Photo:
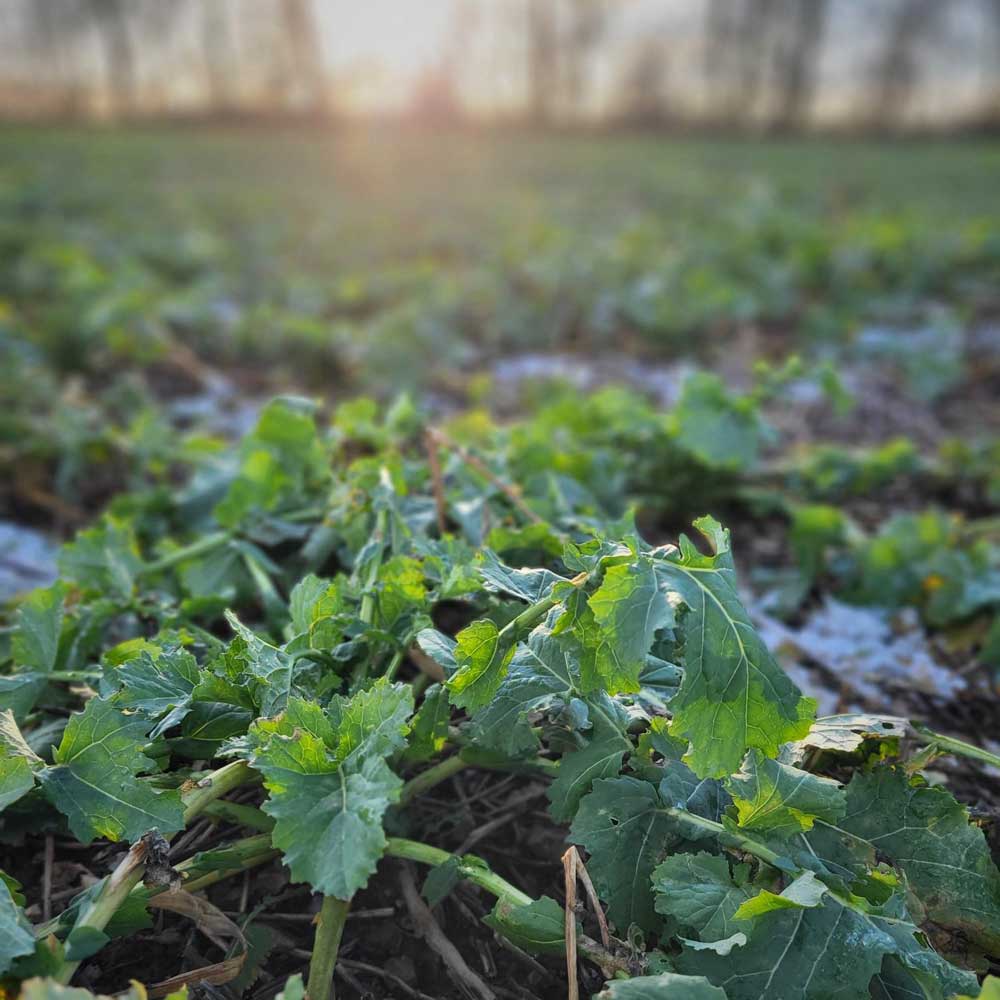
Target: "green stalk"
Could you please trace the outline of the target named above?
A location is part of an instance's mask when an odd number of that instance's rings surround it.
[[[531,605],[513,619],[499,631],[498,642],[498,648],[507,648],[506,643],[517,641],[521,637],[531,632],[544,618],[548,611],[561,602],[561,598],[553,597],[547,597]],[[589,573],[582,572],[568,582],[575,587],[581,587],[589,578]]]
[[[913,723],[912,727],[920,741],[929,746],[1000,768],[1000,755],[991,752],[953,737],[946,736],[935,732],[921,724]]]
[[[184,817],[185,826],[202,811],[207,805],[238,787],[258,779],[258,775],[243,761],[235,761],[215,771],[211,772],[192,789],[182,795],[182,800],[185,806]]]
[[[226,544],[234,537],[230,531],[219,531],[207,535],[197,541],[173,551],[157,560],[148,563],[140,570],[140,575],[147,575],[161,572],[185,561],[210,553]]]
[[[463,865],[459,857],[461,876],[486,890],[499,899],[518,906],[526,906],[533,902],[532,898],[483,865]],[[391,837],[387,839],[386,855],[436,867],[452,859],[455,855],[427,844],[402,838]]]
[[[315,938],[307,985],[307,994],[310,1000],[335,1000],[333,985],[333,978],[339,947],[351,903],[351,901],[325,895],[318,918]]]
[[[400,804],[405,805],[411,801],[465,768],[470,764],[458,753],[446,758],[414,777],[404,785],[400,798]]]
[[[310,1000],[335,1000],[333,977],[344,927],[351,901],[331,896],[324,896],[316,929],[310,965],[307,990]],[[369,626],[373,622],[375,611],[375,587],[377,583],[388,525],[388,511],[383,507],[376,513],[374,536],[380,547],[378,555],[370,564],[358,617]],[[353,672],[352,687],[356,688],[364,678],[365,665],[360,662]],[[390,482],[387,469],[381,469],[382,483]],[[393,671],[399,667],[397,662]]]
[[[102,931],[133,890],[143,881],[148,844],[145,838],[132,845],[129,851],[105,882],[99,894],[78,917],[73,929],[89,927]],[[211,772],[193,789],[181,796],[185,806],[184,819],[186,825],[211,802],[239,786],[255,778],[256,774],[241,760]],[[68,984],[79,965],[79,961],[64,961],[55,976],[62,984]]]

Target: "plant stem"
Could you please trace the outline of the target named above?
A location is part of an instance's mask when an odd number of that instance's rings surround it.
[[[219,531],[207,535],[197,541],[173,551],[157,560],[148,563],[140,570],[140,575],[147,575],[161,572],[183,562],[209,553],[229,542],[233,536],[230,531]]]
[[[548,611],[562,600],[556,597],[549,597],[532,604],[500,630],[498,641],[508,640],[513,641],[529,632],[544,618]],[[575,587],[581,587],[589,578],[590,573],[583,571],[568,582]],[[506,648],[501,646],[497,648]]]
[[[202,811],[203,815],[215,820],[223,821],[255,830],[270,832],[273,828],[275,821],[254,806],[231,802],[222,800],[208,803]]]
[[[332,896],[324,896],[316,929],[306,990],[310,1000],[334,1000],[333,977],[343,930],[351,902]],[[370,625],[373,621],[375,612],[375,589],[381,564],[388,524],[388,510],[383,506],[377,511],[373,535],[379,546],[378,554],[371,562],[365,582],[359,616],[362,622]],[[352,687],[357,688],[364,678],[365,664],[359,663],[352,675]],[[383,468],[380,474],[382,483],[391,487],[391,481],[387,469]],[[397,662],[392,672],[399,668]]]
[[[468,766],[468,762],[459,753],[448,757],[414,777],[404,785],[400,798],[400,804],[405,805]]]
[[[532,898],[483,865],[464,864],[459,857],[461,876],[479,886],[498,898],[519,906],[526,906],[533,902]],[[447,862],[456,856],[444,850],[423,843],[402,838],[390,837],[387,841],[386,853],[391,856],[416,862],[435,867]]]
[[[1000,755],[991,752],[953,737],[946,736],[935,732],[920,724],[913,723],[912,727],[920,741],[926,745],[933,746],[945,751],[979,761],[1000,768]]]
[[[389,681],[393,680],[405,656],[405,650],[401,648],[395,653],[387,666],[384,676]]]
[[[259,776],[244,761],[235,761],[211,772],[192,789],[181,795],[185,806],[184,821],[186,825],[205,808],[207,804],[223,796],[236,788],[253,780],[257,780]]]
[[[310,965],[307,989],[308,1000],[335,1000],[333,985],[333,977],[340,943],[351,902],[332,896],[325,896],[318,918],[317,927]]]

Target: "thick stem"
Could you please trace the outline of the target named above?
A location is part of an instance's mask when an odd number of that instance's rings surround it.
[[[319,914],[307,985],[307,994],[310,1000],[335,1000],[333,985],[333,977],[340,943],[351,902],[332,896],[325,896]]]
[[[405,805],[455,774],[459,772],[469,765],[459,753],[446,758],[430,768],[420,773],[405,784],[401,793],[400,804]]]
[[[935,732],[923,725],[914,723],[912,727],[918,739],[926,745],[935,747],[947,752],[965,757],[1000,768],[1000,755],[991,752],[953,737],[946,736]]]
[[[464,865],[459,858],[461,876],[479,886],[498,898],[520,906],[526,906],[533,902],[532,898],[490,870],[480,865]],[[452,859],[455,855],[441,849],[423,843],[402,838],[390,837],[387,841],[386,853],[392,856],[436,867]]]
[[[253,780],[257,780],[259,776],[244,761],[235,761],[207,775],[192,789],[181,795],[185,806],[184,821],[186,825],[203,810],[208,803],[220,798],[236,788]]]
[[[146,575],[158,573],[191,559],[207,554],[228,543],[233,537],[232,533],[227,531],[218,531],[205,536],[197,541],[176,550],[142,567],[141,574]]]

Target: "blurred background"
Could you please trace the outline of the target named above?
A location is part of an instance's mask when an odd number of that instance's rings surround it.
[[[554,0],[426,0],[417,6],[404,0],[377,0],[363,5],[327,0],[5,0],[0,7],[0,110],[8,116],[77,119],[141,117],[206,119],[399,117],[421,121],[690,128],[959,129],[1000,125],[1000,5],[994,0]]]
[[[964,494],[946,501],[967,514],[992,515],[1000,492],[1000,197],[1000,2],[990,0],[373,0],[0,0],[0,502],[14,590],[24,585],[16,570],[50,558],[53,542],[87,523],[124,489],[171,488],[253,427],[263,402],[278,392],[308,393],[330,414],[361,394],[426,420],[457,420],[452,433],[471,445],[522,419],[522,448],[545,455],[544,441],[581,454],[599,424],[617,472],[595,462],[572,490],[598,491],[619,511],[626,502],[627,465],[653,441],[682,442],[721,504],[735,476],[771,476],[775,466],[832,480],[811,499],[854,497],[866,526],[941,500],[939,486],[908,481],[915,469],[962,478]],[[662,535],[710,507],[665,468],[644,472],[643,491],[659,485]],[[376,425],[366,403],[346,419],[353,432]],[[873,480],[889,492],[872,500]]]

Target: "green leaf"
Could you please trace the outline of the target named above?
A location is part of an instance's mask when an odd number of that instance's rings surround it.
[[[120,689],[113,699],[115,704],[143,712],[152,719],[160,720],[149,735],[153,738],[182,721],[189,712],[192,694],[199,681],[199,667],[193,655],[178,647],[171,647],[154,656],[148,651],[141,652],[139,656],[125,662],[114,671],[113,677],[120,685]]]
[[[111,997],[94,994],[83,988],[64,986],[54,979],[37,977],[25,981],[22,985],[19,1000],[147,1000],[147,994],[143,987],[135,982],[128,990]],[[186,990],[170,993],[164,1000],[186,1000]]]
[[[458,634],[455,655],[458,670],[446,682],[453,703],[459,707],[473,709],[484,707],[492,700],[504,678],[515,650],[513,642],[501,634],[496,624],[486,618],[473,622]]]
[[[666,551],[655,567],[662,584],[688,607],[680,622],[684,640],[684,678],[670,705],[673,713],[671,733],[689,740],[691,745],[686,760],[697,775],[719,777],[735,772],[748,749],[758,748],[768,757],[776,756],[782,744],[805,736],[809,731],[816,703],[805,697],[778,666],[753,627],[739,599],[727,531],[709,516],[694,524],[712,544],[716,554],[704,557],[684,535],[678,552]]]
[[[608,906],[608,917],[622,933],[633,923],[644,929],[652,929],[656,923],[650,880],[653,870],[667,849],[671,831],[670,821],[662,810],[662,803],[653,785],[630,777],[595,780],[591,792],[582,799],[570,832],[570,840],[585,847],[589,854],[588,868],[598,893]]]
[[[563,908],[552,897],[544,896],[524,906],[500,898],[491,912],[483,921],[501,933],[515,945],[530,953],[537,954],[563,955],[565,951],[565,916]]]
[[[32,928],[15,902],[6,881],[0,879],[0,975],[6,973],[14,959],[34,953],[35,948],[35,939]]]
[[[674,626],[674,612],[659,584],[652,560],[640,556],[635,562],[611,566],[606,570],[600,587],[590,596],[588,604],[598,629],[598,640],[594,667],[608,693],[640,690],[639,676],[646,664],[646,658],[657,630]]]
[[[301,973],[296,973],[288,978],[282,991],[277,994],[276,1000],[305,1000],[306,995],[304,982]]]
[[[421,650],[441,667],[448,678],[458,669],[457,654],[457,644],[454,639],[432,628],[427,628],[420,631],[417,636],[417,644]]]
[[[183,811],[179,792],[175,790],[156,792],[136,776],[154,769],[155,765],[141,751],[151,723],[137,715],[126,715],[104,700],[94,698],[88,702],[83,712],[71,717],[54,757],[55,764],[39,772],[43,790],[52,803],[65,815],[74,834],[82,843],[89,843],[97,837],[134,842],[154,827],[166,837],[183,828]]]
[[[0,756],[0,811],[19,799],[32,790],[35,784],[35,776],[28,759],[23,756]]]
[[[817,879],[813,872],[806,872],[799,876],[778,895],[764,888],[758,894],[741,905],[734,915],[734,919],[739,921],[752,919],[776,910],[787,909],[803,909],[815,907],[821,904],[823,896],[828,892],[828,887]]]
[[[543,599],[557,583],[568,583],[567,579],[546,569],[514,569],[506,565],[491,550],[485,549],[477,561],[479,574],[486,588],[494,592],[510,594],[529,604],[533,604]]]
[[[1000,953],[1000,873],[994,863],[983,831],[970,823],[968,811],[943,788],[927,785],[922,778],[910,778],[902,767],[878,767],[867,773],[857,772],[847,788],[847,813],[838,827],[868,842],[905,873],[911,890],[918,896],[930,920],[963,933],[990,953]]]
[[[731,395],[720,378],[713,373],[699,372],[692,375],[685,381],[680,398],[672,416],[676,424],[676,438],[679,444],[707,465],[728,469],[741,470],[751,467],[756,461],[764,430],[757,408],[751,398],[741,398]]]
[[[331,757],[325,743],[308,733],[300,733],[297,738],[275,736],[253,759],[254,767],[263,773],[269,796],[262,809],[276,820],[272,841],[280,849],[294,881],[309,883],[315,891],[348,900],[367,883],[387,845],[381,821],[389,805],[398,801],[403,782],[379,758],[368,758],[358,767],[347,769]]]
[[[269,797],[262,809],[276,820],[272,840],[282,852],[294,880],[307,882],[317,891],[346,900],[366,884],[387,844],[381,821],[389,805],[398,801],[403,783],[381,759],[403,747],[413,704],[410,684],[389,684],[383,678],[369,689],[359,692],[350,699],[335,698],[326,715],[317,704],[293,698],[283,714],[272,720],[259,720],[250,728],[248,755],[254,767],[263,774]]]
[[[369,688],[358,692],[350,700],[336,695],[328,709],[331,723],[337,734],[336,757],[345,762],[353,756],[373,756],[386,757],[404,747],[409,729],[409,718],[413,712],[413,690],[411,685],[402,683],[392,684],[382,677]]]
[[[20,603],[17,614],[17,626],[12,643],[13,658],[18,669],[47,673],[54,669],[58,656],[63,616],[63,603],[67,589],[62,583],[56,583],[49,587],[35,590]]]
[[[724,990],[712,985],[706,978],[699,976],[689,976],[672,973],[661,974],[609,982],[595,1000],[727,1000],[727,995]]]
[[[409,760],[420,761],[429,760],[442,751],[447,739],[451,713],[451,709],[446,689],[439,684],[433,684],[425,691],[423,700],[413,719],[406,756]]]
[[[837,782],[766,758],[758,749],[748,754],[741,770],[729,779],[726,784],[736,806],[739,826],[746,830],[770,833],[780,837],[790,836],[812,827],[816,818],[835,824],[846,812],[846,797],[843,787]]]
[[[236,635],[226,652],[226,658],[248,674],[255,698],[263,716],[272,716],[284,709],[294,689],[293,681],[295,665],[291,657],[285,652],[262,639],[240,622],[235,615],[227,611],[226,618]]]
[[[77,583],[83,588],[120,599],[127,599],[132,595],[136,577],[142,567],[142,562],[132,529],[124,522],[108,515],[97,526],[78,533],[73,542],[66,545],[61,550],[58,561],[61,574]]]
[[[701,941],[710,942],[723,940],[744,929],[735,914],[751,896],[753,890],[745,884],[748,871],[746,866],[740,866],[739,870],[741,878],[735,881],[731,878],[729,863],[725,858],[705,853],[691,854],[675,854],[663,861],[653,872],[652,881],[656,912],[674,918],[682,928],[695,932]]]
[[[589,742],[584,748],[562,755],[556,778],[550,785],[548,791],[551,815],[558,822],[566,822],[573,818],[581,800],[591,789],[595,781],[614,777],[620,773],[624,754],[632,748],[629,742],[622,734],[610,733]]]

